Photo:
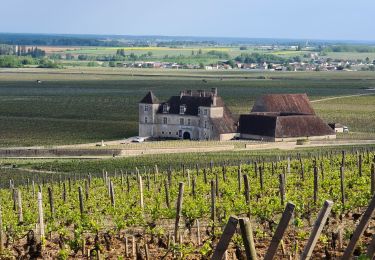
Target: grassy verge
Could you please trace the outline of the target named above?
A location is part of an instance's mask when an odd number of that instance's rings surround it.
[[[211,161],[217,164],[237,165],[241,162],[260,160],[276,160],[288,156],[295,156],[300,153],[303,157],[312,155],[319,156],[328,153],[339,153],[343,150],[352,152],[359,150],[365,150],[372,151],[375,149],[375,145],[361,145],[359,146],[345,146],[310,148],[298,148],[292,151],[278,150],[248,151],[236,151],[197,153],[183,154],[171,154],[145,155],[136,157],[105,159],[100,160],[58,159],[25,159],[21,160],[15,159],[4,159],[0,160],[0,165],[7,165],[14,164],[21,168],[26,168],[40,170],[51,170],[59,172],[78,173],[83,174],[90,173],[100,175],[103,169],[109,172],[121,171],[134,171],[137,166],[140,169],[151,169],[157,164],[159,169],[180,168],[183,164],[192,169],[198,164],[202,167],[206,167]]]

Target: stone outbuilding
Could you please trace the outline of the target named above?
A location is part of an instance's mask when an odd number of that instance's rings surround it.
[[[323,139],[336,139],[335,131],[319,117],[315,113],[306,94],[266,94],[257,99],[250,113],[241,115],[239,121],[239,130],[241,139],[252,139],[268,141],[292,141],[300,139],[308,139],[312,140]]]

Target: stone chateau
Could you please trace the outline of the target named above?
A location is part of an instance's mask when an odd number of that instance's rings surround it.
[[[237,129],[237,124],[231,113],[224,103],[222,99],[218,94],[217,89],[214,88],[210,91],[201,90],[195,91],[189,90],[181,91],[179,95],[170,97],[167,101],[162,102],[150,91],[139,103],[139,136],[146,137],[169,139],[213,140],[227,140],[231,139],[236,135]]]

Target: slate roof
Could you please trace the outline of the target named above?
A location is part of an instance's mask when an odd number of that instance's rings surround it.
[[[342,128],[345,126],[340,123],[328,123],[329,126],[334,129],[335,128]]]
[[[158,104],[160,103],[158,99],[153,93],[152,91],[149,91],[146,95],[139,103],[148,104]]]
[[[252,112],[268,112],[283,113],[296,114],[315,115],[315,113],[306,94],[268,94],[264,95],[257,99],[251,111]]]
[[[185,105],[186,109],[184,115],[198,116],[198,107],[214,107],[214,93],[207,91],[208,92],[202,91],[198,92],[190,91],[185,91],[179,96],[173,96],[168,99],[168,101],[160,103],[157,113],[163,114],[163,105],[168,103],[169,109],[168,114],[180,114],[180,106]],[[209,119],[212,124],[214,132],[218,134],[231,133],[237,132],[237,122],[228,108],[225,104],[223,100],[220,96],[216,96],[216,107],[223,107],[223,117],[219,118],[211,118]],[[149,92],[146,96],[140,103],[148,102],[153,99],[152,96],[152,92]]]
[[[211,107],[213,102],[212,97],[189,96],[188,96],[172,96],[167,102],[163,102],[159,108],[158,113],[163,113],[163,104],[167,103],[169,106],[169,110],[168,114],[179,114],[180,112],[180,106],[185,104],[186,108],[185,114],[187,115],[191,115],[196,116],[198,115],[198,107],[201,106],[207,107]],[[217,99],[222,99],[219,97],[217,97]],[[219,105],[218,102],[217,105]]]

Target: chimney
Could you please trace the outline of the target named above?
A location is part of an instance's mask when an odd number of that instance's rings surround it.
[[[216,106],[217,104],[216,100],[217,102],[217,96],[214,95],[211,97],[212,101],[212,106]]]
[[[212,88],[211,91],[213,95],[213,96],[217,96],[218,93],[217,88]]]

